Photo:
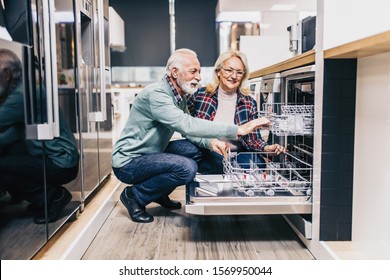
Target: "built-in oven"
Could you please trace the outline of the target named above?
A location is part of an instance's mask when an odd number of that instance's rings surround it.
[[[281,94],[281,78],[280,73],[272,73],[274,74],[269,74],[262,77],[259,90],[259,101],[258,99],[259,111],[261,111],[262,110],[265,103],[271,104],[280,102]]]
[[[296,129],[297,124],[303,119],[312,123],[313,117],[313,107],[308,108],[310,116],[301,116],[301,110],[305,105],[312,106],[314,98],[314,87],[309,91],[308,84],[314,81],[314,70],[310,69],[304,69],[262,77],[260,91],[260,114],[271,119],[270,133],[278,137],[288,149],[287,153],[277,156],[267,153],[246,153],[250,160],[247,164],[243,164],[238,161],[238,154],[232,153],[224,160],[224,174],[218,175],[204,175],[200,174],[195,177],[194,181],[186,185],[186,213],[201,215],[230,215],[253,214],[283,214],[287,216],[294,215],[301,217],[310,217],[312,210],[312,196],[313,166],[312,151],[304,145],[312,146],[313,126],[307,130]],[[307,225],[305,237],[310,238],[311,230]],[[265,158],[265,163],[258,158]],[[299,71],[304,71],[305,75]],[[311,72],[307,76],[307,71]]]

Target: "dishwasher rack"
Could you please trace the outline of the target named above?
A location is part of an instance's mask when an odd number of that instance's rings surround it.
[[[270,132],[278,136],[285,136],[308,135],[313,135],[314,125],[314,105],[296,105],[280,103],[275,103],[271,104],[267,103],[263,104],[263,108],[260,112],[260,115],[270,119],[271,123],[270,128]]]
[[[270,153],[257,153],[228,153],[228,157],[223,161],[224,167],[224,174],[198,174],[193,181],[186,185],[186,212],[190,214],[203,215],[231,215],[254,214],[306,214],[311,213],[312,205],[312,166],[300,159],[288,153],[276,156]],[[240,154],[251,158],[247,165],[240,163]],[[265,157],[265,163],[260,159]]]
[[[281,196],[291,195],[298,196],[310,196],[312,191],[312,166],[300,159],[290,154],[286,153],[279,156],[282,160],[277,162],[266,160],[270,157],[270,153],[263,153],[257,152],[255,153],[249,153],[229,154],[227,158],[223,160],[225,179],[232,182],[232,188],[234,196]],[[245,156],[250,158],[249,163],[239,163],[238,159],[240,155]],[[264,164],[261,158],[266,159]]]

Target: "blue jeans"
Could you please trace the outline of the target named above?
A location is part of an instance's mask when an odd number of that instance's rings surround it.
[[[43,159],[42,156],[33,156],[26,154],[18,154],[14,155],[0,156],[0,188],[7,190],[13,198],[25,200],[38,207],[43,207],[45,199],[45,184],[47,199],[50,202],[58,192],[60,186],[73,180],[77,177],[78,171],[78,165],[72,168],[61,168],[56,165],[48,158]]]
[[[136,199],[140,204],[145,206],[150,203],[165,195],[169,195],[176,187],[187,184],[193,180],[197,171],[197,164],[191,157],[196,158],[196,154],[191,154],[192,151],[186,151],[185,147],[177,146],[174,141],[169,144],[165,153],[159,153],[143,155],[132,159],[131,161],[121,168],[112,168],[116,176],[121,182],[128,184],[133,184],[132,189]]]
[[[223,163],[222,165],[223,156],[211,150],[199,147],[187,140],[178,140],[176,141],[172,141],[167,148],[166,152],[174,153],[189,157],[193,159],[198,165],[198,172],[204,174],[223,174]]]
[[[251,161],[256,164],[259,168],[264,168],[266,167],[264,158],[262,156],[255,154],[247,154],[244,152],[240,154],[238,154],[237,158],[237,162],[240,167],[244,169],[249,169],[250,167],[250,163]]]

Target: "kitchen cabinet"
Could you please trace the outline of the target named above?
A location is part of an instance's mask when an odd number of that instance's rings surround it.
[[[250,73],[250,79],[251,79],[264,76],[272,73],[276,73],[302,66],[313,64],[315,63],[315,50],[311,50],[296,56],[284,61],[282,61],[276,64],[268,66],[268,67],[256,70]]]
[[[355,137],[354,146],[352,212],[351,239],[344,242],[328,241],[323,244],[334,257],[342,259],[390,259],[390,222],[388,218],[390,207],[388,203],[390,197],[389,182],[390,166],[388,160],[390,153],[389,137],[390,133],[389,123],[390,83],[388,78],[390,74],[390,25],[385,11],[389,8],[389,2],[376,0],[371,2],[361,1],[357,3],[350,1],[342,1],[342,6],[335,6],[327,1],[323,1],[324,29],[324,61],[333,61],[349,59],[355,59],[357,63],[356,76],[356,103],[354,129],[353,133]],[[376,146],[381,147],[381,151],[376,157],[369,147],[373,139],[368,135],[375,136]],[[347,12],[343,16],[343,24],[340,25],[339,11],[348,4]],[[335,25],[339,27],[336,33],[344,32],[346,36],[335,36]],[[366,17],[367,21],[361,21],[361,16]],[[350,32],[346,33],[347,27]]]
[[[321,0],[316,2],[318,3],[319,11],[324,16],[322,24],[323,42],[323,46],[321,49],[325,51],[340,46],[344,46],[349,43],[354,42],[358,42],[362,39],[366,39],[372,36],[383,33],[390,30],[390,23],[388,19],[388,11],[390,8],[390,2],[381,0],[365,1],[344,0],[336,2],[334,1],[325,1]]]
[[[390,74],[390,28],[385,11],[388,4],[378,0],[370,3],[345,0],[337,3],[320,0],[317,3],[317,22],[316,47],[313,51],[252,72],[250,77],[254,78],[283,69],[293,68],[313,62],[316,66],[316,79],[315,125],[313,198],[311,240],[305,238],[295,226],[292,220],[286,219],[317,259],[390,259],[390,222],[388,218],[390,207],[387,202],[390,198],[389,181],[389,167],[390,145],[388,140],[390,133],[389,123],[390,85],[388,78]],[[379,154],[367,148],[372,145],[381,147]],[[373,20],[361,21],[361,13]]]
[[[110,21],[109,35],[110,47],[112,51],[119,51],[123,52],[126,48],[125,43],[125,26],[124,21],[120,16],[115,10],[114,8],[110,7],[109,8],[109,23]]]

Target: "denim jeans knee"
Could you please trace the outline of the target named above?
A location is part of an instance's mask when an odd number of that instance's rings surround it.
[[[197,165],[192,159],[177,155],[166,153],[144,155],[133,159],[127,164],[120,168],[115,168],[114,171],[120,181],[127,184],[134,184],[132,185],[134,195],[141,204],[146,205],[162,196],[170,193],[177,187],[192,181],[196,174],[197,170]]]

